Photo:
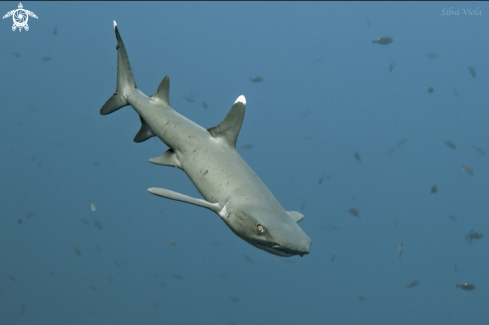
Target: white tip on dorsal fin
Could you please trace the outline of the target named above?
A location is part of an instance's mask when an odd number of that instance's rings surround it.
[[[245,97],[242,95],[238,97],[238,98],[227,115],[220,124],[216,126],[209,129],[208,130],[214,138],[220,138],[224,139],[227,144],[233,148],[236,148],[236,143],[239,132],[244,118],[246,103]]]
[[[246,104],[246,100],[244,96],[242,95],[240,95],[235,102],[235,103],[240,102],[242,102],[245,106]]]
[[[113,21],[114,29],[117,27],[117,24],[115,20]]]

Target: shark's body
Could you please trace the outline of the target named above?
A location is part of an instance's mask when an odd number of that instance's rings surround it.
[[[186,173],[205,200],[192,198],[166,189],[154,188],[147,189],[152,193],[167,198],[193,204],[207,208],[217,213],[231,229],[237,235],[254,246],[279,256],[305,255],[309,253],[311,241],[297,224],[303,217],[299,212],[286,212],[266,186],[241,157],[236,150],[236,141],[244,116],[246,102],[244,96],[239,97],[224,120],[217,126],[207,130],[174,111],[170,106],[168,98],[169,88],[169,80],[166,76],[159,86],[157,92],[149,98],[137,89],[124,45],[114,21],[118,52],[117,83],[116,93],[105,104],[100,111],[103,115],[111,113],[124,106],[131,105],[141,117],[142,127],[133,141],[141,142],[155,136],[161,139],[170,149],[160,156],[149,160],[153,163],[180,168]]]

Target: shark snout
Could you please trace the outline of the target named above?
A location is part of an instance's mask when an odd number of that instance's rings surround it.
[[[312,242],[310,238],[306,236],[305,237],[302,242],[297,251],[298,251],[298,256],[299,254],[302,258],[303,255],[309,254],[310,250],[310,247]]]

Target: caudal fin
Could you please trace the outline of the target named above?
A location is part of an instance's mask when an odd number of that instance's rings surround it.
[[[129,90],[137,88],[133,75],[126,50],[118,30],[116,22],[114,20],[114,28],[117,41],[116,51],[118,49],[117,64],[117,78],[116,91],[113,95],[102,107],[100,111],[101,115],[109,114],[117,110],[122,107],[129,105],[126,99],[126,97]]]

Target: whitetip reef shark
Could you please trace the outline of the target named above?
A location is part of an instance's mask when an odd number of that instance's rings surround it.
[[[119,33],[117,25],[114,20],[114,28],[117,41],[117,81],[116,92],[102,107],[100,112],[103,116],[130,104],[139,115],[142,124],[141,128],[134,138],[134,142],[142,142],[156,135],[170,148],[160,156],[149,160],[152,163],[182,169],[192,181],[204,199],[193,198],[167,189],[157,188],[148,188],[150,193],[169,199],[185,202],[206,208],[217,213],[231,230],[238,236],[253,246],[276,255],[286,257],[309,254],[311,241],[297,223],[305,217],[297,211],[285,211],[267,187],[241,157],[236,150],[236,142],[244,117],[246,101],[244,96],[239,96],[223,121],[218,125],[207,130],[176,112],[169,104],[169,77],[165,76],[154,95],[148,97],[137,88],[124,44]]]

